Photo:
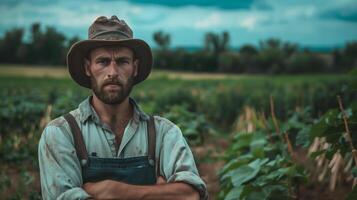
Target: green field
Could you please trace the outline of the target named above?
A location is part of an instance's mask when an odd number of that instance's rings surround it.
[[[345,74],[313,75],[248,75],[202,74],[162,71],[154,70],[149,79],[134,88],[132,95],[147,113],[163,115],[179,125],[192,148],[202,177],[207,182],[212,199],[227,199],[255,195],[273,200],[280,191],[289,194],[283,198],[292,199],[298,195],[302,199],[310,199],[319,195],[318,189],[326,187],[330,182],[328,173],[325,182],[316,182],[312,177],[306,184],[303,180],[313,176],[314,171],[309,171],[309,166],[300,163],[302,159],[308,159],[307,151],[313,140],[306,129],[331,108],[338,108],[336,95],[340,95],[346,107],[357,101],[357,80],[355,76]],[[66,69],[50,67],[0,66],[0,123],[0,161],[1,165],[0,192],[5,199],[36,199],[40,198],[37,158],[37,145],[44,123],[73,109],[88,95],[89,91],[75,84],[67,74]],[[326,190],[322,195],[338,195],[342,200],[351,189],[351,180],[343,184],[339,182],[333,191]],[[241,174],[234,175],[233,171],[242,167],[247,170],[251,163],[255,163],[257,172],[249,178],[241,177],[245,182],[240,183],[233,181]],[[296,155],[289,157],[288,145],[281,135],[286,133]],[[275,105],[273,110],[282,130],[277,130],[271,115],[271,103]],[[252,136],[243,136],[241,132],[250,132]],[[241,158],[249,158],[235,163],[231,161]],[[286,171],[274,172],[283,166]],[[301,166],[307,171],[300,170]],[[305,197],[301,192],[306,191]]]

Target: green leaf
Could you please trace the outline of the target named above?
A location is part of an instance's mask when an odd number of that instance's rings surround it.
[[[248,194],[246,198],[248,200],[256,200],[260,199],[258,200],[263,200],[267,199],[268,196],[263,192],[261,191],[254,191],[250,193],[249,192],[249,196]]]
[[[355,166],[354,166],[351,171],[352,174],[354,178],[357,178],[357,167]]]
[[[262,148],[255,148],[251,150],[251,153],[254,157],[259,158],[264,158],[265,156],[264,157],[265,153],[264,155],[264,149]]]
[[[329,161],[330,160],[332,159],[334,154],[338,151],[334,146],[329,147],[326,151],[326,157]]]
[[[336,130],[331,130],[331,128],[335,128],[341,123],[341,119],[338,119],[338,117],[339,111],[336,109],[330,109],[326,114],[321,117],[319,121],[311,127],[310,135],[311,139],[311,141],[314,137],[318,137],[329,136],[327,135],[332,134],[336,133]]]
[[[322,137],[323,135],[323,134],[327,128],[327,125],[322,121],[324,120],[321,120],[315,124],[311,126],[310,133],[310,140],[312,140],[316,137]]]
[[[227,179],[227,178],[231,177],[231,175],[234,169],[238,168],[239,166],[247,164],[252,158],[253,157],[249,154],[247,154],[231,160],[221,169],[219,173],[221,177],[221,180]]]
[[[285,168],[281,168],[268,175],[271,179],[275,179],[276,181],[280,179],[285,175],[287,175],[291,168],[292,167],[287,167]]]
[[[266,164],[269,160],[270,159],[266,158],[262,160],[261,159],[257,159],[250,163],[249,162],[249,166],[254,168],[257,169],[255,168],[259,168],[263,165]]]
[[[232,174],[232,182],[235,187],[237,187],[250,180],[255,177],[258,173],[260,169],[261,168],[257,168],[255,169],[249,166],[245,166],[247,165],[243,166],[242,166],[235,170],[234,171]]]
[[[307,128],[306,124],[298,133],[296,137],[296,145],[301,145],[305,148],[307,148],[310,144],[311,142],[309,138],[309,135],[311,128],[309,125]]]
[[[346,109],[344,110],[347,117],[348,118],[350,118],[353,114],[353,112],[351,108]],[[339,120],[340,119],[343,119],[343,114],[341,111],[338,115]]]
[[[235,200],[239,199],[242,192],[244,188],[244,186],[239,186],[241,187],[236,187],[234,188],[228,193],[224,199],[227,200]]]
[[[236,138],[234,138],[236,142],[233,145],[233,149],[238,150],[249,147],[252,141],[252,138],[253,134],[247,134],[240,132],[234,137]]]
[[[289,199],[288,194],[288,187],[284,185],[270,185],[263,188],[263,192],[269,197],[266,198],[270,199],[277,200],[284,200]]]
[[[260,160],[262,159],[256,159],[248,165],[246,165],[242,166],[235,170],[234,171],[232,178],[232,182],[235,187],[237,187],[246,182],[252,179],[257,175],[260,170],[260,167],[267,162],[268,162],[268,159]]]
[[[254,140],[250,143],[250,147],[251,149],[260,148],[264,147],[265,144],[266,146],[267,140],[264,138],[254,138]]]

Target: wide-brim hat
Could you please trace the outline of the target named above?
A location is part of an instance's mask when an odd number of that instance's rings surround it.
[[[88,33],[88,39],[77,42],[72,45],[67,55],[67,64],[71,77],[80,85],[87,88],[91,88],[91,82],[90,77],[85,74],[84,60],[88,55],[91,50],[101,47],[110,46],[123,46],[131,49],[134,53],[134,57],[139,60],[138,71],[137,75],[134,79],[134,85],[146,79],[151,71],[153,60],[151,49],[149,45],[144,41],[140,39],[134,39],[132,30],[130,28],[123,20],[119,20],[116,16],[112,16],[109,20],[107,17],[102,16],[97,18],[89,28]]]

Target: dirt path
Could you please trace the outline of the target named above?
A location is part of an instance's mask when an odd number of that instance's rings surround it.
[[[192,150],[196,160],[197,165],[200,175],[207,185],[208,190],[210,199],[217,199],[218,195],[220,191],[219,182],[219,178],[218,174],[219,170],[223,167],[224,163],[223,158],[224,151],[228,146],[227,140],[223,139],[211,139],[210,141],[206,141],[204,145],[192,147]]]

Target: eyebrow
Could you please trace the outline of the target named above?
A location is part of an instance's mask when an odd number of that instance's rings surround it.
[[[102,61],[110,61],[111,59],[111,57],[109,56],[101,55],[103,56],[99,56],[93,60],[95,61],[93,62]],[[134,58],[126,56],[119,56],[121,57],[116,57],[115,60],[117,62],[123,61],[127,61],[134,60]]]
[[[104,62],[102,61],[106,62],[109,62],[111,60],[110,57],[104,56],[100,56],[94,59],[95,64],[96,63],[99,62]]]
[[[121,57],[116,57],[115,60],[130,60],[133,58],[126,56],[119,56]]]

